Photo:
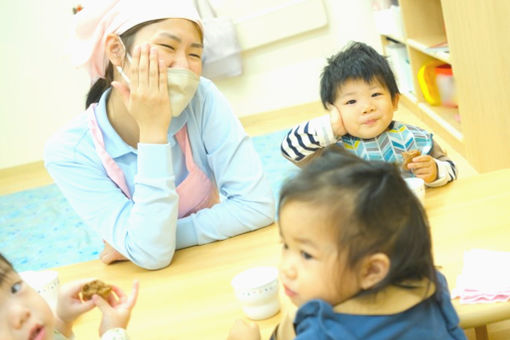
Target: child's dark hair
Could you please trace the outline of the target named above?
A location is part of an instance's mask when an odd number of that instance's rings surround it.
[[[14,269],[11,263],[0,253],[0,286],[2,285],[5,279],[9,274],[10,273],[14,272]]]
[[[320,90],[321,100],[323,105],[327,110],[327,104],[332,104],[336,101],[337,91],[347,80],[356,79],[362,79],[368,83],[375,79],[377,80],[389,90],[393,101],[399,93],[398,87],[393,73],[385,57],[381,55],[373,48],[361,42],[351,42],[346,48],[328,59],[328,63],[321,74]]]
[[[337,229],[339,249],[347,250],[347,265],[354,269],[365,256],[380,252],[388,256],[391,263],[389,271],[385,278],[372,288],[359,294],[374,293],[389,285],[408,287],[406,281],[428,278],[437,287],[437,278],[431,251],[431,237],[426,214],[418,200],[407,186],[396,165],[385,162],[373,162],[365,161],[337,146],[333,145],[327,148],[321,157],[316,159],[302,169],[300,173],[286,182],[280,192],[278,212],[290,201],[307,202],[324,212],[325,222]]]

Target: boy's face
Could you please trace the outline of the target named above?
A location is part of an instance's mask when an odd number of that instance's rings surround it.
[[[16,272],[9,270],[0,285],[0,340],[38,340],[53,339],[53,333],[55,325],[55,321],[52,312],[44,299],[33,289],[22,280]]]
[[[367,83],[362,79],[350,79],[337,89],[337,96],[334,104],[340,113],[342,118],[343,124],[347,132],[353,136],[365,139],[373,138],[379,135],[385,131],[393,119],[393,114],[398,105],[398,94],[392,102],[390,91],[375,78],[371,82]]]
[[[337,236],[324,222],[324,211],[306,202],[290,201],[283,206],[280,215],[279,225],[283,246],[280,267],[280,278],[286,293],[294,304],[299,307],[311,299],[321,299],[333,305],[337,304],[351,297],[360,290],[354,272],[346,267],[338,249]]]

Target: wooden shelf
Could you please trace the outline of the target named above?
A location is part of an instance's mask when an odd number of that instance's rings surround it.
[[[382,35],[382,37],[386,38],[384,39],[389,39],[400,43],[405,45],[406,43],[406,39],[401,38],[386,34]]]
[[[505,14],[510,13],[510,1],[492,0],[464,0],[460,1],[440,0],[399,0],[401,17],[403,24],[405,39],[381,34],[382,47],[386,55],[390,55],[387,49],[389,38],[405,45],[411,70],[411,78],[415,93],[402,93],[401,102],[408,107],[425,123],[431,128],[434,134],[441,137],[469,161],[477,171],[484,172],[510,167],[510,154],[508,144],[510,137],[510,103],[506,75],[510,73],[510,40],[505,36],[510,30],[510,22]],[[429,105],[420,89],[417,76],[421,67],[432,61],[450,64],[454,72],[456,96],[459,109]],[[460,115],[461,121],[456,120]]]
[[[435,36],[424,37],[426,38],[416,39],[407,39],[408,45],[418,50],[423,53],[440,60],[446,63],[451,64],[450,57],[450,53],[441,52],[437,52],[430,49],[430,47],[435,46],[445,41],[443,36],[443,40],[441,40],[441,37]]]
[[[456,139],[461,143],[463,142],[463,137],[460,123],[454,117],[459,114],[458,108],[452,108],[441,106],[433,106],[427,103],[418,103],[418,106],[432,119]]]

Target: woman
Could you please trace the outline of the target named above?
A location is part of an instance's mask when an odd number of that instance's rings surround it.
[[[112,0],[98,2],[95,7],[86,7],[77,14],[74,45],[75,62],[86,66],[94,83],[87,98],[87,110],[48,142],[45,152],[45,166],[65,196],[84,221],[101,235],[105,242],[105,247],[99,258],[106,263],[127,259],[144,268],[156,269],[168,266],[176,249],[223,239],[268,225],[274,219],[274,199],[260,162],[251,142],[224,98],[211,81],[201,77],[202,28],[198,14],[192,4],[182,1],[146,1]]]

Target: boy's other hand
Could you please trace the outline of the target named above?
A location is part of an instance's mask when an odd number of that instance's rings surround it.
[[[237,319],[232,327],[228,336],[227,340],[259,340],[261,339],[259,327],[256,323],[250,322],[249,323],[241,319]]]
[[[327,104],[327,108],[329,112],[330,120],[332,129],[335,136],[336,137],[340,137],[346,134],[347,132],[344,126],[341,114],[337,108],[333,105],[331,104]]]
[[[412,161],[408,165],[408,169],[413,172],[415,176],[423,179],[427,183],[434,182],[437,178],[438,173],[437,166],[436,162],[435,162],[434,158],[429,155],[422,155],[412,159]]]

